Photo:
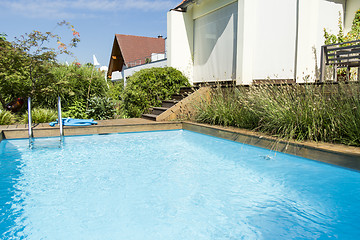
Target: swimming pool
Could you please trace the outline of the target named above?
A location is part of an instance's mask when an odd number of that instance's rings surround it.
[[[33,149],[29,149],[28,140],[5,140],[0,143],[0,239],[296,239],[356,239],[360,234],[360,173],[310,160],[184,130],[67,137],[60,148],[58,138],[36,139]]]

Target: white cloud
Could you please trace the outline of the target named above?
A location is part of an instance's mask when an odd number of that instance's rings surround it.
[[[122,12],[128,10],[151,11],[164,11],[168,10],[176,5],[181,1],[177,0],[102,0],[0,0],[0,11],[35,18],[67,18],[88,17],[95,16],[94,13],[99,14],[109,12]]]

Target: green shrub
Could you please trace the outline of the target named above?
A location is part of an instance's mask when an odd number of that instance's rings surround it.
[[[123,98],[124,109],[127,115],[131,117],[138,117],[152,106],[160,106],[162,101],[165,100],[170,99],[171,96],[179,91],[180,87],[189,86],[187,78],[179,71],[170,67],[164,68],[156,68],[144,69],[137,72],[132,76],[127,79],[126,87],[124,91]]]
[[[58,112],[52,109],[37,108],[35,108],[31,110],[32,116],[32,122],[35,123],[48,123],[54,121],[58,118]],[[28,112],[26,111],[22,118],[24,123],[28,123]]]
[[[0,108],[0,125],[10,125],[14,123],[16,119],[15,115],[14,115],[10,112],[5,110],[1,110]]]
[[[116,110],[115,109],[115,104],[110,98],[104,97],[94,97],[89,100],[88,105],[88,109],[86,113],[90,119],[91,118],[98,120],[101,120],[113,118],[114,115]]]
[[[123,85],[124,83],[122,79],[121,81],[117,81],[115,82],[109,83],[109,89],[107,93],[107,96],[114,100],[121,100],[121,96],[123,93],[123,89],[124,89]]]
[[[72,106],[71,106],[66,109],[68,110],[63,113],[64,117],[67,117],[81,119],[86,119],[88,118],[88,114],[86,112],[86,106],[84,102],[80,101],[75,101]]]
[[[92,66],[78,66],[73,64],[69,66],[61,65],[54,66],[51,70],[52,80],[51,84],[39,91],[41,95],[36,97],[33,104],[49,108],[56,106],[57,102],[57,97],[60,96],[62,100],[62,106],[66,108],[73,105],[76,102],[87,102],[89,97],[95,96],[104,97],[108,89],[103,74]]]

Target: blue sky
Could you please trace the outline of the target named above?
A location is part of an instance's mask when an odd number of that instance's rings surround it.
[[[78,47],[71,50],[77,59],[67,56],[59,57],[60,61],[65,61],[72,62],[76,60],[81,63],[92,62],[92,55],[95,54],[100,64],[106,66],[108,65],[115,33],[153,37],[160,35],[166,36],[166,30],[167,12],[181,2],[181,0],[0,0],[0,33],[8,34],[7,39],[11,41],[25,33],[29,33],[33,30],[38,30],[43,32],[50,31],[63,37],[63,42],[67,42],[67,38],[70,39],[72,35],[70,30],[63,27],[57,27],[57,23],[65,20],[71,23],[80,34],[81,41]],[[58,47],[54,43],[52,47]]]

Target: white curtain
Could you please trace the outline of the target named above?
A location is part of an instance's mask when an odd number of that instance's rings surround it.
[[[228,80],[235,79],[236,73],[237,26],[237,14],[238,10],[237,5],[237,1],[216,11],[208,14],[195,20],[194,39],[194,82],[201,82],[221,80]]]

